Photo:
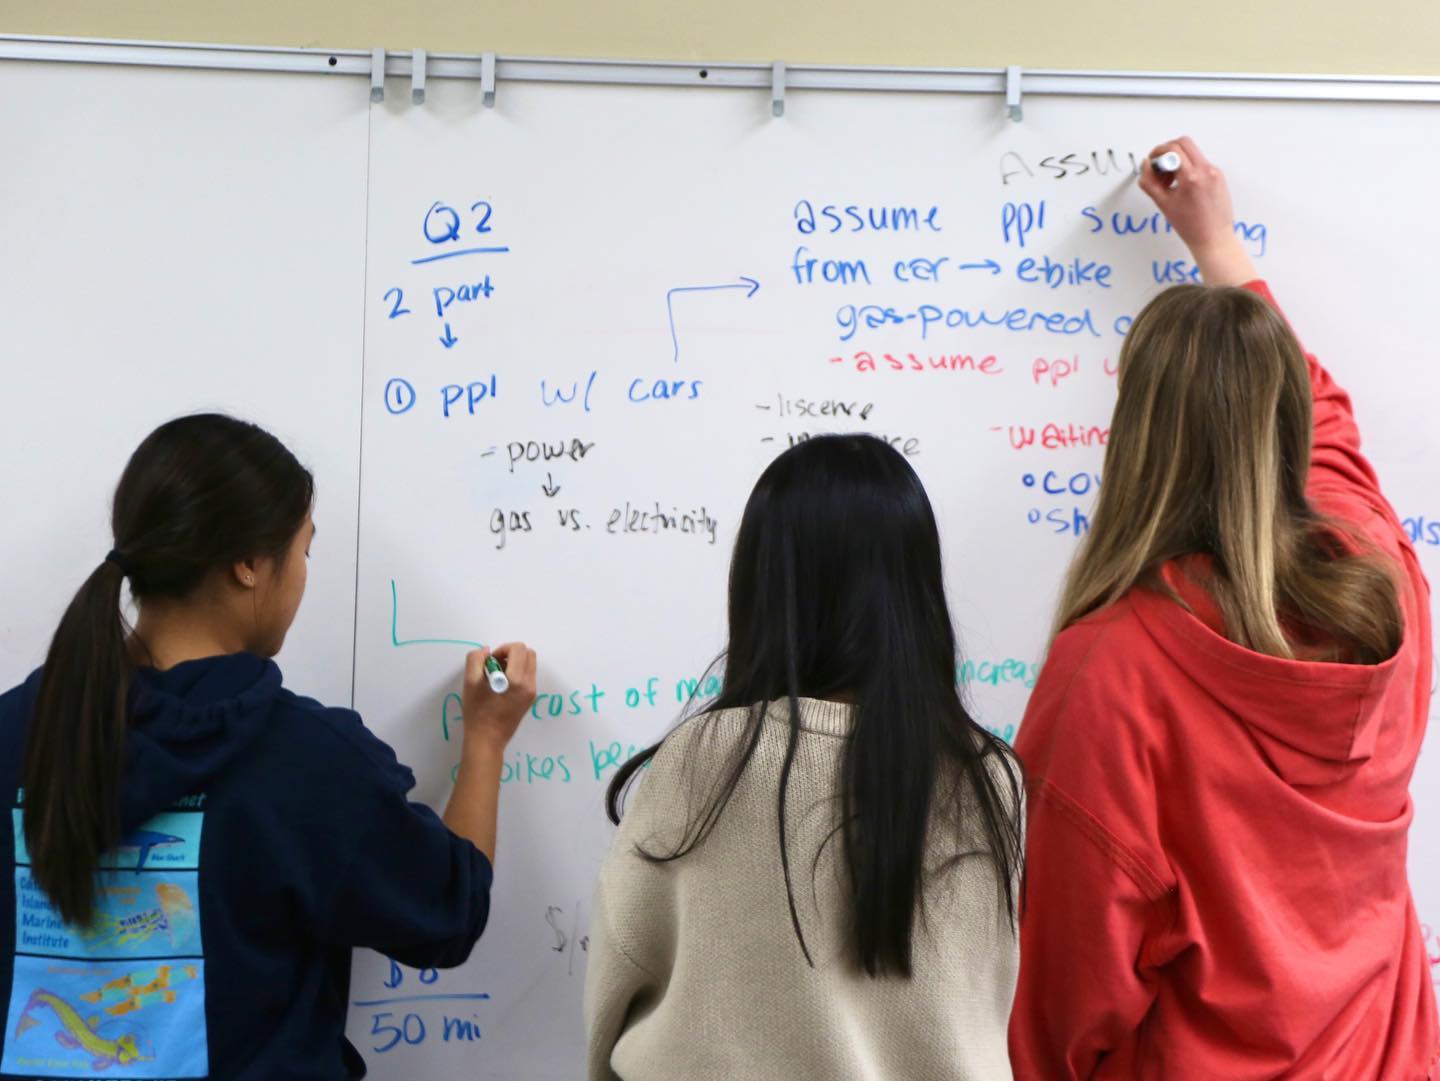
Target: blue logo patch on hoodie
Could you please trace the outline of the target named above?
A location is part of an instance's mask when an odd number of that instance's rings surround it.
[[[209,1075],[205,1007],[205,969],[199,919],[198,874],[203,811],[166,811],[131,832],[103,861],[97,876],[97,914],[88,927],[67,925],[33,878],[23,827],[23,810],[15,807],[15,959],[0,1072],[59,1078],[191,1078]]]

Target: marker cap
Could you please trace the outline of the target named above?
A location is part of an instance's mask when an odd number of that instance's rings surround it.
[[[493,654],[486,658],[485,665],[487,681],[492,691],[498,694],[503,694],[507,692],[509,687],[509,681],[499,661]]]
[[[1179,153],[1174,151],[1169,151],[1149,161],[1152,169],[1157,172],[1172,173],[1178,172],[1182,165],[1182,159]]]

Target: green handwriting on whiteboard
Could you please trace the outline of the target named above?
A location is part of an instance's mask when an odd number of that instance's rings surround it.
[[[400,639],[398,632],[398,594],[395,580],[391,579],[390,584],[392,598],[391,629],[391,645],[396,648],[420,645],[437,645],[460,646],[470,648],[484,648],[482,643],[466,640],[442,638],[422,638]]]

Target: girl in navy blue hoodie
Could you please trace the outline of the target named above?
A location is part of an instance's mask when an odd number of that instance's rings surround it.
[[[12,949],[0,951],[0,995],[8,996],[0,1042],[0,1077],[192,1078],[315,1081],[364,1076],[363,1062],[343,1036],[352,948],[370,947],[417,968],[455,966],[467,958],[488,917],[500,771],[504,748],[534,697],[535,653],[518,644],[498,648],[511,688],[498,696],[485,683],[483,650],[466,658],[462,765],[444,819],[406,798],[415,778],[349,709],[328,708],[285,689],[274,661],[302,598],[311,535],[312,477],[280,442],[256,426],[218,415],[197,415],[164,424],[140,445],[122,475],[113,507],[114,548],[82,586],[57,628],[44,668],[0,699],[0,789],[12,794],[11,890],[0,884],[0,931],[14,930]],[[121,620],[121,590],[127,578],[140,615],[132,631]]]

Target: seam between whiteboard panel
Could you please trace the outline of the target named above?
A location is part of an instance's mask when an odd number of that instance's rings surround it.
[[[362,232],[363,251],[361,327],[362,335],[360,362],[359,442],[357,449],[355,573],[352,630],[352,663],[350,705],[352,710],[356,709],[356,688],[358,667],[359,610],[361,582],[361,541],[363,521],[363,482],[364,436],[366,405],[366,365],[368,338],[368,282],[369,260],[368,233],[371,212],[370,199],[373,164],[373,126],[375,111],[373,106],[367,106],[367,146],[365,162],[364,222]]]

